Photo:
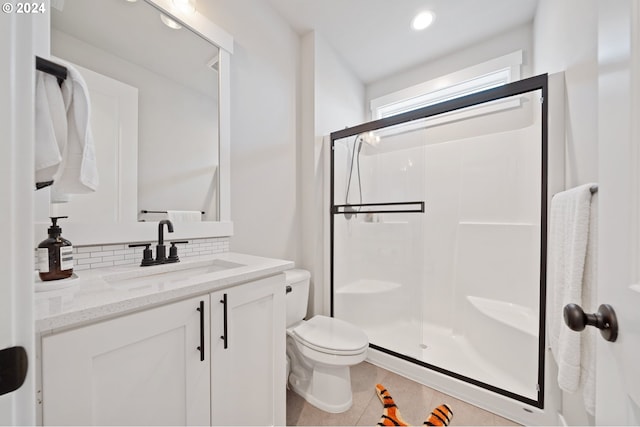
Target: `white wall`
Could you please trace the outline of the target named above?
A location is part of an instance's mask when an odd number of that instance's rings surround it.
[[[597,9],[595,0],[540,0],[534,23],[534,69],[536,74],[564,71],[566,84],[566,182],[567,188],[590,182],[597,181],[597,59]]]
[[[532,58],[533,54],[532,37],[532,25],[529,24],[512,29],[489,39],[480,41],[475,44],[451,54],[380,80],[367,86],[367,105],[370,100],[444,75],[449,74],[510,53],[522,49],[524,53],[522,73],[522,77],[528,77],[532,75]]]
[[[597,135],[598,88],[597,75],[597,7],[596,0],[540,0],[534,22],[534,66],[535,74],[564,71],[566,88],[565,111],[566,147],[565,180],[567,188],[598,180]],[[562,393],[562,414],[569,425],[594,425],[594,419],[588,416],[582,402],[582,394],[579,392],[573,395]]]
[[[316,33],[315,38],[316,57],[315,70],[316,112],[315,116],[316,124],[316,136],[323,136],[344,128],[360,124],[365,120],[364,111],[364,104],[365,89],[363,84],[345,64],[329,44],[328,45],[320,35]]]
[[[234,235],[231,240],[231,251],[293,260],[297,260],[299,251],[299,218],[296,211],[297,187],[296,164],[298,97],[299,37],[263,0],[244,0],[240,1],[212,0],[198,3],[198,10],[233,36],[235,43],[231,65],[231,218],[234,223]]]
[[[300,200],[302,248],[301,266],[311,271],[312,275],[311,301],[309,310],[311,314],[329,314],[329,293],[330,287],[328,247],[329,241],[328,213],[329,209],[329,190],[328,161],[330,141],[328,134],[343,128],[356,125],[365,121],[364,100],[364,86],[325,40],[318,33],[312,32],[305,35],[302,42],[302,133],[299,163]]]

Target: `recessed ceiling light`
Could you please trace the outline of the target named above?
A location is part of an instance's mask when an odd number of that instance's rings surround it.
[[[430,11],[425,11],[420,13],[413,18],[411,26],[414,30],[419,31],[424,29],[430,26],[433,22],[435,18],[435,14]]]
[[[196,0],[173,0],[173,5],[178,9],[185,13],[187,13],[192,14],[196,12]]]
[[[167,26],[172,29],[181,29],[182,27],[181,25],[172,19],[163,14],[160,14],[161,21]]]

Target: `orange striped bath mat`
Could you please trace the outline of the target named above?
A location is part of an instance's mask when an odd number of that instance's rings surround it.
[[[384,407],[384,412],[378,423],[381,426],[409,426],[410,424],[403,420],[399,410],[393,399],[387,389],[382,384],[376,384],[376,392]],[[428,426],[448,426],[451,421],[453,414],[451,409],[447,404],[442,404],[432,410],[429,416],[424,422],[423,425]]]

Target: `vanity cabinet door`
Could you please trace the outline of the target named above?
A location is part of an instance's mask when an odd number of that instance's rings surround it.
[[[204,296],[178,302],[44,337],[42,341],[42,389],[43,425],[210,425],[210,357],[206,342],[204,355],[198,348],[201,344],[201,327],[209,328],[209,297]],[[208,339],[208,332],[205,328],[202,333]]]
[[[284,425],[286,421],[285,413],[286,397],[285,309],[284,302],[285,293],[284,274],[241,285],[211,294],[212,402],[212,425]]]

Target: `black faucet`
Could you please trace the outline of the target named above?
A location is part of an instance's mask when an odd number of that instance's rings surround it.
[[[168,232],[173,233],[173,225],[170,220],[160,220],[158,227],[158,243],[156,247],[156,258],[155,262],[159,264],[167,262],[166,249],[164,243],[164,234],[163,232],[165,223],[167,226]]]
[[[164,244],[164,225],[167,225],[168,232],[173,233],[173,224],[168,220],[160,220],[158,226],[158,243],[156,247],[156,258],[154,261],[152,251],[150,248],[151,243],[131,244],[128,247],[145,247],[143,254],[143,259],[140,266],[148,266],[169,263],[179,262],[180,260],[178,256],[178,249],[177,244],[183,244],[190,243],[187,241],[172,241],[170,251],[169,257],[166,256],[166,248]]]

